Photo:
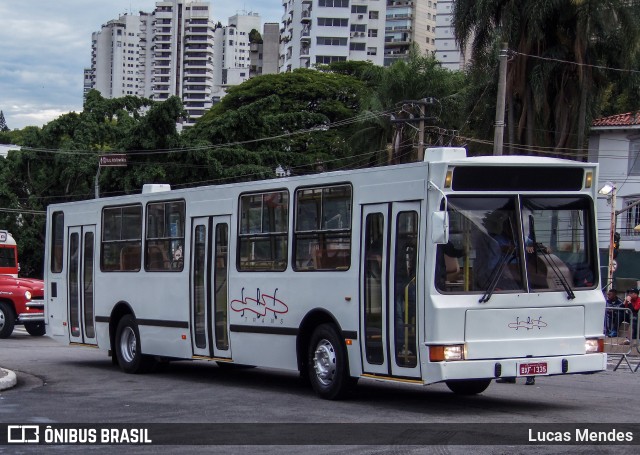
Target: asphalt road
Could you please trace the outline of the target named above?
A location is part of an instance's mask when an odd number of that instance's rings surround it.
[[[627,368],[598,374],[557,377],[539,377],[535,386],[525,386],[522,380],[515,384],[493,384],[480,396],[460,397],[450,393],[444,385],[421,387],[362,380],[349,399],[337,402],[321,400],[292,373],[265,369],[228,370],[219,368],[215,363],[182,361],[161,365],[155,373],[144,375],[127,375],[112,365],[105,352],[89,348],[63,346],[46,337],[34,338],[17,328],[11,338],[0,341],[0,366],[16,371],[18,383],[15,388],[0,392],[0,424],[141,424],[220,424],[211,428],[224,429],[224,425],[238,424],[235,428],[253,427],[257,429],[273,424],[280,424],[279,429],[301,424],[310,425],[295,428],[309,431],[330,444],[341,426],[357,432],[377,431],[382,427],[374,425],[351,426],[346,424],[427,424],[442,429],[443,424],[452,431],[478,430],[509,428],[504,424],[550,424],[550,428],[593,423],[626,424],[638,422],[640,403],[640,372],[635,374]],[[132,453],[337,453],[411,454],[416,453],[518,453],[524,450],[513,445],[469,446],[438,444],[434,445],[342,446],[321,443],[312,445],[242,445],[177,447],[173,446],[119,446],[117,452]],[[46,446],[47,453],[114,452],[114,446],[58,446]],[[580,453],[637,453],[636,446],[580,445]],[[577,446],[526,446],[527,453],[575,453]],[[0,445],[0,453],[43,453],[35,447]],[[640,427],[635,438],[640,443]]]

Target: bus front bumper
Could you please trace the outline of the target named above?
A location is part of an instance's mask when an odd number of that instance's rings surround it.
[[[545,376],[557,375],[593,373],[606,370],[607,364],[607,355],[603,353],[594,353],[592,354],[521,358],[451,361],[435,362],[426,363],[424,382],[427,384],[450,380],[502,378],[508,377]],[[522,374],[520,366],[524,364],[529,364],[529,374]],[[544,369],[547,373],[539,373]]]

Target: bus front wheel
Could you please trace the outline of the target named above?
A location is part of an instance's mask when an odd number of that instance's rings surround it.
[[[25,328],[29,334],[29,335],[37,337],[45,335],[46,331],[45,323],[42,321],[38,321],[36,322],[25,322],[24,325]]]
[[[354,381],[350,381],[346,350],[336,328],[333,324],[322,324],[317,327],[311,336],[308,354],[308,377],[314,390],[320,397],[331,400],[342,398],[348,390]]]
[[[137,323],[132,315],[125,315],[119,322],[116,333],[115,344],[115,348],[117,359],[121,369],[125,372],[134,374],[147,372],[151,370],[155,363],[153,357],[141,354],[140,345],[140,337]]]
[[[447,387],[453,392],[460,395],[472,395],[479,394],[485,391],[491,383],[491,379],[475,379],[473,380],[454,380],[446,381]]]

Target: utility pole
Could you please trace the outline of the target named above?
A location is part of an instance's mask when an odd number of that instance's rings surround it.
[[[502,155],[503,147],[505,109],[506,87],[507,64],[508,50],[508,43],[503,43],[499,56],[499,76],[496,109],[494,135],[494,146],[493,155]]]
[[[417,148],[418,156],[418,162],[422,162],[424,159],[424,143],[425,121],[425,106],[428,100],[424,99],[420,101],[420,116],[419,129],[419,133],[418,150]]]

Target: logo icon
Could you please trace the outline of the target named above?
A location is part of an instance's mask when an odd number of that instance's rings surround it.
[[[38,425],[8,425],[7,443],[37,444],[40,442],[39,433],[39,429],[40,429]]]

